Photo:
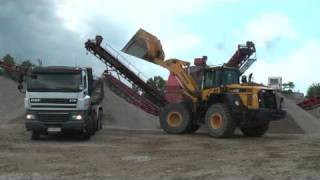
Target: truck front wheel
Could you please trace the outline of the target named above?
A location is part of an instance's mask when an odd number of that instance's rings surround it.
[[[205,121],[208,128],[209,135],[213,137],[220,138],[224,138],[231,137],[234,133],[236,127],[236,123],[234,121],[231,117],[231,114],[227,106],[223,104],[219,103],[210,106],[207,111],[205,117]]]
[[[91,135],[93,135],[95,130],[94,130],[95,128],[94,123],[92,117],[91,118],[90,115],[86,121],[86,125],[85,130],[82,134],[82,137],[85,141],[86,140],[90,139]]]
[[[264,135],[267,131],[269,127],[269,123],[265,123],[254,127],[242,127],[240,128],[242,132],[245,136],[254,137],[260,137]]]
[[[36,131],[32,131],[31,135],[31,139],[34,140],[39,140],[41,135],[40,134],[40,133]]]
[[[182,103],[170,103],[164,107],[160,114],[160,124],[163,130],[171,134],[179,134],[186,133],[189,129],[190,125],[191,127],[192,119],[191,114],[186,106]]]

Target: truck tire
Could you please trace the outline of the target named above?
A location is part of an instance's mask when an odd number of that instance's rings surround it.
[[[186,133],[190,133],[191,134],[196,132],[200,127],[201,126],[197,124],[194,124],[190,125],[190,126],[186,132]]]
[[[242,127],[240,128],[242,132],[245,136],[254,137],[260,137],[264,135],[267,131],[269,128],[269,123],[270,122],[266,123],[253,127]]]
[[[39,140],[41,135],[40,134],[40,133],[36,131],[32,131],[31,135],[31,139],[34,140]]]
[[[103,119],[103,110],[99,110],[99,117],[98,126],[98,130],[102,129],[103,127],[102,123]]]
[[[82,134],[82,139],[86,140],[90,139],[91,135],[93,135],[95,130],[94,131],[95,127],[94,124],[92,120],[92,118],[90,115],[86,121],[86,125],[85,130]]]
[[[208,128],[208,132],[210,136],[218,138],[225,138],[233,136],[236,127],[236,123],[234,121],[231,116],[231,114],[228,108],[225,104],[219,103],[210,106],[207,111],[205,117],[205,121]]]
[[[191,114],[186,106],[182,103],[170,103],[164,107],[160,114],[160,124],[163,130],[168,133],[171,134],[179,134],[186,133],[191,125],[192,123],[192,119]]]

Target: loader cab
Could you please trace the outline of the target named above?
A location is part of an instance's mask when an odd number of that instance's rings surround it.
[[[238,84],[241,82],[239,82],[241,74],[239,70],[234,68],[219,67],[215,67],[213,68],[209,68],[204,70],[204,75],[202,84],[202,88],[205,89],[215,88],[228,85],[234,84]]]

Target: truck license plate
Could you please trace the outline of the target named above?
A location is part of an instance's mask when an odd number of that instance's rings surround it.
[[[59,127],[48,127],[47,131],[50,132],[61,132],[61,128]]]

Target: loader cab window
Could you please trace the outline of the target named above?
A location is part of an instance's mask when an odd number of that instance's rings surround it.
[[[219,87],[222,85],[239,84],[240,77],[240,73],[238,70],[228,69],[212,69],[205,71],[202,85],[203,89],[206,89]]]
[[[203,89],[207,89],[217,87],[219,86],[218,76],[219,78],[219,72],[215,70],[209,70],[204,72],[203,85]]]
[[[223,85],[238,84],[239,84],[240,75],[239,71],[235,70],[225,70],[222,72],[222,76],[221,83]]]

